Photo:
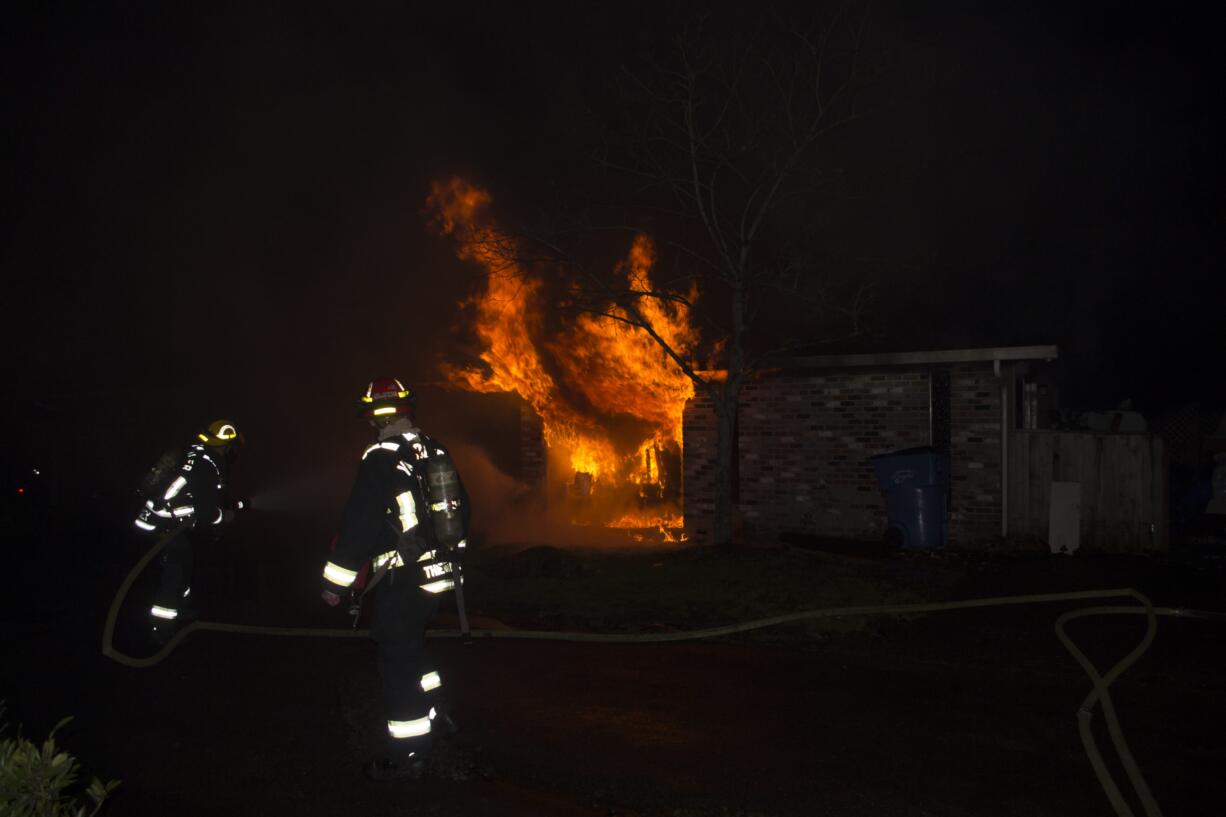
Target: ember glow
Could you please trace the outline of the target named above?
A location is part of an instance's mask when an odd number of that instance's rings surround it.
[[[457,237],[457,256],[484,267],[486,286],[469,300],[484,367],[476,368],[444,367],[447,380],[459,387],[478,392],[515,392],[540,415],[551,462],[575,493],[622,497],[605,508],[600,519],[587,519],[610,527],[679,527],[679,463],[683,409],[694,392],[692,382],[645,331],[613,317],[581,313],[551,332],[546,330],[541,280],[517,263],[518,250],[489,219],[490,194],[458,179],[435,183],[427,203],[441,232]],[[679,355],[688,356],[700,340],[684,302],[653,297],[635,297],[632,302],[653,328]],[[613,272],[624,278],[628,293],[651,293],[655,250],[649,238],[636,236]],[[610,304],[606,311],[612,316],[629,317],[624,308]]]

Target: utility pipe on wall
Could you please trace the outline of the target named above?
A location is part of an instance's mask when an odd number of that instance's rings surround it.
[[[1001,411],[1000,418],[1000,436],[1001,456],[1000,479],[1001,501],[1001,518],[1000,523],[1001,537],[1006,538],[1008,534],[1008,447],[1009,387],[1012,374],[1012,365],[1008,369],[1009,378],[1004,376],[1005,372],[999,358],[993,360],[994,373],[1000,381]]]

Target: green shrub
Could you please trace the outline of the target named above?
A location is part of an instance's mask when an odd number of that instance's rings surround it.
[[[120,784],[117,780],[103,783],[95,777],[82,792],[74,794],[68,791],[76,784],[80,767],[72,756],[58,747],[54,734],[72,718],[65,718],[56,725],[40,746],[18,735],[12,738],[5,737],[4,709],[0,705],[0,814],[4,817],[83,817],[96,815],[109,794]]]

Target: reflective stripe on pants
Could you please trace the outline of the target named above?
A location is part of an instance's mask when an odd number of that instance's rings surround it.
[[[430,710],[437,706],[441,693],[441,681],[426,652],[425,629],[438,607],[438,598],[421,591],[412,579],[414,567],[391,569],[384,580],[376,586],[371,633],[377,644],[377,660],[382,683],[389,737],[398,751],[426,751],[430,745]]]

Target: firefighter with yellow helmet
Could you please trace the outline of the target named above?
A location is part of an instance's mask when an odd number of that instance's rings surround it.
[[[388,751],[365,766],[366,775],[377,782],[420,779],[434,739],[456,731],[444,702],[442,679],[425,651],[425,627],[436,612],[442,595],[453,589],[459,578],[454,563],[463,555],[469,512],[469,500],[445,446],[415,427],[415,395],[397,379],[383,377],[371,381],[358,401],[358,411],[376,431],[376,439],[363,453],[331,553],[323,569],[323,600],[334,607],[348,594],[360,605],[362,595],[374,590],[372,636],[377,645],[377,661],[384,693]]]
[[[192,572],[195,549],[219,538],[221,525],[232,520],[236,511],[244,507],[243,501],[232,501],[229,496],[229,472],[243,438],[233,422],[217,419],[196,435],[196,440],[181,451],[169,451],[147,473],[139,489],[143,504],[135,520],[136,529],[147,535],[164,535],[174,530],[173,537],[162,550],[159,560],[160,578],[148,614],[154,643],[164,644],[177,630],[196,616],[198,609],[192,594]]]

